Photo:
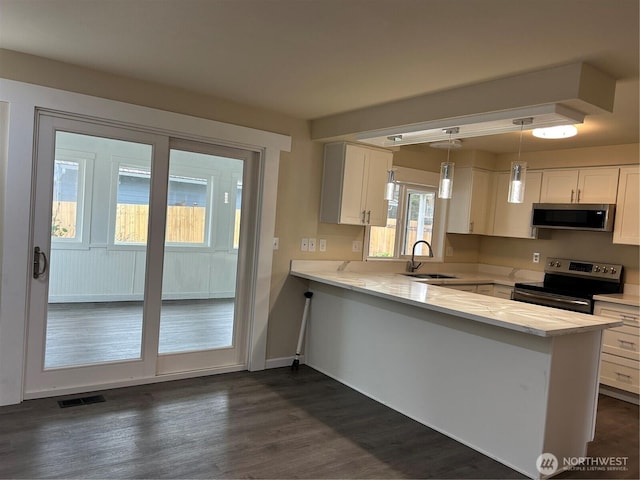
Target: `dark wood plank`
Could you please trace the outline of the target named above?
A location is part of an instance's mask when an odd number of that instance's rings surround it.
[[[57,406],[57,398],[27,401],[20,405],[0,408],[0,478],[524,478],[515,471],[368,398],[306,366],[302,366],[297,373],[285,368],[252,373],[244,372],[105,391],[106,402],[62,409]],[[599,419],[597,446],[599,454],[635,454],[635,462],[627,473],[637,477],[638,424],[628,426],[638,414],[638,408],[617,400],[602,398]],[[624,451],[619,450],[618,436],[625,437]]]
[[[46,343],[46,367],[51,368],[140,358],[143,306],[142,302],[106,302],[100,303],[49,304]],[[232,344],[234,316],[234,299],[162,301],[159,347],[160,354],[203,350],[226,347]]]

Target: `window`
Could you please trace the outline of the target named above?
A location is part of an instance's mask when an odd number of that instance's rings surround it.
[[[89,218],[85,218],[90,208],[90,190],[87,179],[91,179],[93,162],[96,154],[78,149],[74,142],[78,136],[64,132],[57,132],[54,164],[51,227],[51,239],[56,248],[77,248],[87,243],[88,239],[84,232],[89,230]]]
[[[386,226],[382,227],[373,226],[368,229],[368,258],[398,258],[411,255],[414,243],[419,240],[425,240],[431,244],[435,255],[440,251],[439,245],[443,243],[443,235],[438,233],[436,218],[437,210],[436,206],[437,191],[435,187],[398,182],[396,186],[393,200],[389,200]],[[420,243],[416,248],[416,256],[428,256],[428,247]]]
[[[201,178],[170,176],[169,180],[166,231],[166,243],[193,244],[204,244],[206,240],[207,223],[208,183],[206,178]]]
[[[78,213],[80,181],[80,173],[81,167],[79,161],[72,161],[55,159],[54,168],[52,213],[51,236],[55,239],[76,239],[80,232],[78,230],[79,222]]]
[[[431,244],[433,243],[433,226],[436,194],[436,190],[431,190],[411,188],[407,188],[407,208],[406,221],[404,224],[404,238],[402,255],[411,255],[414,243],[419,240],[425,240]],[[416,247],[416,255],[428,255],[428,249],[426,245],[421,244]]]
[[[150,187],[150,168],[127,166],[121,165],[118,169],[118,178],[116,208],[115,239],[116,244],[130,243],[143,244],[147,243]]]

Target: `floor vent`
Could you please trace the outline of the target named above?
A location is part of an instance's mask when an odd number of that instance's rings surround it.
[[[96,395],[92,396],[63,400],[59,400],[58,404],[60,408],[65,408],[83,405],[105,402],[106,401],[103,395]]]

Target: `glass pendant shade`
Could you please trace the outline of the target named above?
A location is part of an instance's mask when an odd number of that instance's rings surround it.
[[[526,162],[517,161],[511,163],[511,168],[508,198],[508,203],[523,203],[524,199],[527,166]]]
[[[394,174],[393,170],[389,170],[388,182],[387,183],[385,189],[384,200],[393,200],[394,196],[395,184]]]
[[[438,194],[438,198],[445,199],[450,199],[452,195],[452,191],[454,171],[454,162],[441,162],[440,175]]]

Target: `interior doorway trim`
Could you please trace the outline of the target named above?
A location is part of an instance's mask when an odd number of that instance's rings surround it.
[[[126,126],[159,132],[184,138],[237,147],[256,152],[261,156],[260,182],[262,189],[258,212],[257,256],[254,267],[255,292],[250,301],[252,313],[250,318],[248,370],[265,369],[270,284],[272,264],[272,239],[274,235],[277,186],[280,153],[291,151],[291,136],[284,135],[206,119],[3,79],[0,79],[0,102],[6,102],[8,108],[0,109],[0,124],[8,123],[6,149],[0,155],[5,167],[4,194],[0,216],[1,233],[0,244],[2,287],[0,291],[0,405],[19,403],[23,398],[23,373],[25,364],[29,267],[31,261],[30,240],[30,222],[25,221],[31,214],[33,166],[36,110],[42,109],[110,121]]]

